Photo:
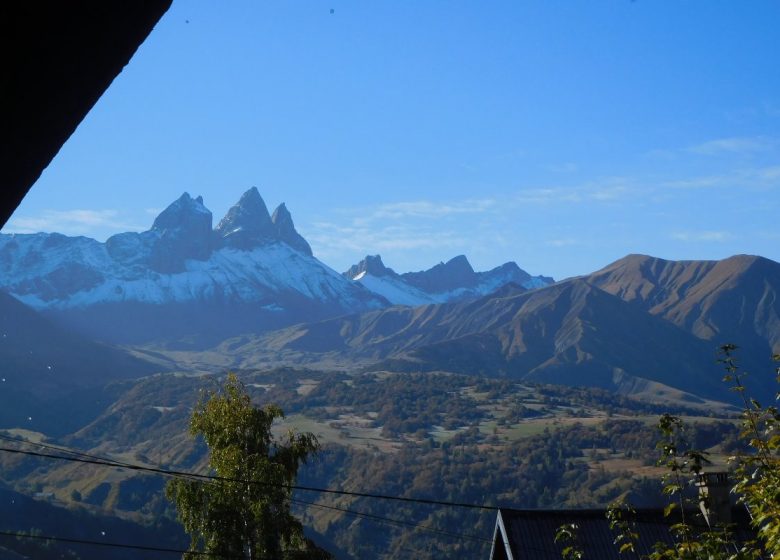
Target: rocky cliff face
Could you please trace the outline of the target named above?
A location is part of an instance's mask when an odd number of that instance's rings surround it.
[[[215,232],[219,245],[229,247],[246,250],[271,242],[276,238],[276,233],[265,203],[256,188],[252,187],[242,195],[240,199],[227,213],[215,228]]]
[[[283,202],[275,210],[271,218],[271,221],[274,228],[275,238],[285,243],[294,249],[306,255],[312,256],[312,251],[310,246],[306,240],[295,230],[291,215]]]

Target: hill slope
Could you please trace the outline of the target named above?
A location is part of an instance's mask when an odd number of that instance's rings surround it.
[[[507,289],[473,302],[419,306],[415,308],[399,307],[291,327],[259,336],[232,340],[218,350],[242,357],[242,367],[280,360],[289,362],[348,366],[356,363],[368,367],[402,371],[425,371],[440,370],[575,385],[598,386],[629,393],[664,389],[656,384],[710,398],[729,398],[721,383],[712,345],[668,322],[589,284],[586,280],[576,279],[530,292],[521,289]]]
[[[114,381],[137,378],[160,371],[159,366],[137,358],[122,350],[89,340],[56,326],[33,310],[28,308],[4,292],[0,291],[0,425],[21,427],[37,430],[44,428],[54,433],[63,433],[106,404],[103,387]]]

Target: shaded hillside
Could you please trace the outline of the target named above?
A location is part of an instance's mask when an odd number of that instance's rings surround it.
[[[15,426],[36,429],[46,426],[57,431],[65,430],[72,421],[77,421],[92,408],[107,404],[102,400],[103,387],[114,381],[141,377],[159,370],[158,366],[134,357],[122,350],[88,340],[58,327],[4,292],[0,292],[0,404],[0,425],[4,427]]]
[[[438,370],[539,380],[546,382],[596,386],[647,396],[672,388],[705,397],[725,398],[721,369],[715,362],[718,345],[728,342],[741,346],[740,358],[751,372],[750,388],[759,398],[774,394],[774,379],[767,365],[773,351],[780,351],[780,307],[776,296],[780,282],[780,264],[758,257],[735,256],[721,261],[668,261],[633,254],[589,276],[575,278],[529,292],[512,284],[480,299],[464,302],[390,308],[291,326],[280,330],[225,340],[207,352],[174,351],[166,348],[149,348],[160,355],[201,372],[216,367],[260,367],[292,365],[350,369],[375,368],[404,371],[429,371]]]
[[[758,256],[738,255],[719,261],[670,261],[642,255],[630,255],[586,277],[594,285],[663,318],[716,345],[733,342],[743,348],[743,359],[750,360],[754,358],[762,362],[773,353],[780,353],[780,263]]]
[[[186,549],[186,536],[179,525],[165,518],[158,519],[154,526],[145,526],[105,515],[100,515],[86,509],[68,509],[43,501],[35,500],[0,485],[0,499],[4,505],[0,510],[0,530],[12,532],[37,532],[44,535],[51,535],[81,540],[178,549]],[[14,539],[5,537],[0,544],[0,558],[31,558],[46,559],[63,558],[146,559],[171,559],[171,553],[131,550],[120,548],[71,543],[49,542],[38,540]],[[13,556],[9,550],[17,552],[23,556]]]
[[[345,364],[378,361],[371,367],[403,371],[427,371],[440,370],[483,375],[531,379],[551,383],[596,386],[633,393],[662,390],[659,384],[709,398],[728,399],[728,393],[722,385],[713,346],[672,324],[593,286],[580,278],[531,292],[506,290],[473,302],[423,306],[415,308],[397,307],[378,312],[348,316],[312,324],[299,325],[251,339],[235,340],[227,345],[234,354],[262,360],[277,355],[292,361],[313,363],[327,359]]]
[[[720,399],[729,398],[713,360],[714,352],[709,345],[663,320],[647,314],[579,279],[521,296],[494,299],[483,311],[490,315],[490,308],[515,311],[491,329],[419,347],[393,362],[396,369],[406,360],[408,368],[421,367],[507,376],[549,383],[603,387],[630,393],[653,390],[652,383],[658,383],[704,397]]]

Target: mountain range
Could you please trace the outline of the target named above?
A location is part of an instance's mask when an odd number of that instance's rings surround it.
[[[448,371],[570,385],[598,386],[629,394],[667,397],[679,389],[688,395],[725,400],[734,400],[721,380],[723,372],[715,359],[719,344],[738,343],[744,365],[755,373],[747,382],[761,396],[774,395],[774,379],[769,358],[780,351],[778,335],[780,264],[760,257],[737,256],[719,261],[670,261],[642,255],[630,255],[598,271],[531,291],[510,283],[492,294],[474,300],[408,307],[395,307],[291,326],[284,329],[228,340],[212,350],[210,355],[231,356],[227,366],[250,367],[271,363],[397,371]],[[192,358],[201,367],[209,367],[206,354]]]
[[[475,272],[465,255],[459,255],[446,262],[442,262],[427,270],[400,274],[385,266],[380,255],[369,255],[342,274],[359,283],[372,292],[383,297],[395,305],[419,305],[472,299],[489,294],[505,285],[513,283],[528,289],[540,288],[554,283],[552,277],[532,276],[518,267],[516,263],[508,262],[487,272]]]
[[[161,213],[147,232],[118,234],[104,242],[58,234],[0,235],[0,436],[74,447],[89,454],[190,471],[205,470],[204,446],[190,438],[187,427],[193,404],[217,383],[225,370],[237,371],[256,404],[277,403],[289,414],[287,427],[315,432],[325,445],[322,459],[311,465],[311,486],[352,488],[359,473],[376,471],[355,488],[376,488],[377,481],[387,481],[386,494],[405,486],[431,498],[463,501],[467,495],[528,496],[541,502],[542,487],[513,494],[521,471],[529,482],[539,476],[539,467],[558,457],[570,487],[590,487],[578,476],[591,473],[612,489],[616,475],[632,481],[648,457],[617,442],[652,438],[636,432],[662,410],[693,416],[719,441],[732,429],[739,396],[725,386],[715,350],[721,343],[739,344],[747,394],[764,403],[774,400],[776,385],[771,356],[780,353],[780,263],[756,256],[739,255],[718,261],[671,261],[644,255],[629,255],[594,272],[560,281],[528,274],[512,262],[477,273],[462,255],[423,271],[399,274],[384,265],[379,255],[368,256],[341,275],[317,260],[283,204],[270,214],[256,189],[249,189],[215,227],[202,199],[184,194]],[[72,518],[53,506],[67,503],[85,527],[106,527],[102,512],[148,521],[166,517],[162,478],[6,454],[0,458],[0,491],[8,500],[40,488],[38,499],[24,501],[28,517],[10,512],[12,520],[45,514]],[[308,520],[329,538],[350,534],[352,519],[327,512]],[[564,434],[574,445],[570,461],[544,444]],[[457,494],[430,494],[458,461],[463,467],[448,479]],[[374,549],[350,548],[350,557],[374,557],[387,546],[377,542]],[[605,456],[631,473],[604,467]],[[581,440],[587,428],[599,438]],[[626,424],[605,442],[602,436]]]
[[[780,264],[762,257],[741,255],[718,261],[672,261],[632,254],[588,275],[553,283],[551,278],[530,275],[511,262],[485,272],[476,272],[462,255],[424,271],[399,274],[384,265],[379,255],[368,256],[341,275],[316,259],[283,203],[271,215],[255,187],[244,193],[215,228],[201,198],[183,194],[156,218],[149,231],[117,234],[103,243],[83,237],[68,237],[58,234],[0,235],[0,287],[14,297],[0,297],[5,333],[13,333],[14,343],[1,342],[7,371],[31,371],[17,377],[41,393],[62,392],[58,379],[81,385],[169,370],[208,371],[221,368],[296,364],[324,368],[459,372],[565,384],[598,386],[632,394],[671,394],[677,391],[697,397],[727,399],[713,355],[718,344],[733,343],[742,346],[745,364],[755,371],[766,370],[766,359],[780,351]],[[115,367],[100,373],[87,364],[78,372],[70,348]],[[772,392],[772,379],[755,377],[751,384],[763,395]],[[133,345],[130,355],[90,339]],[[21,335],[37,332],[51,342],[46,349],[36,349],[36,334]],[[54,362],[61,377],[41,373]]]
[[[339,274],[314,257],[308,243],[296,230],[290,213],[283,203],[270,214],[256,187],[246,191],[216,226],[201,197],[193,198],[186,192],[159,214],[148,231],[116,234],[102,243],[86,237],[69,237],[56,233],[0,235],[0,288],[55,322],[85,335],[116,343],[137,343],[163,339],[198,345],[243,333],[263,331],[296,323],[385,308],[393,304],[412,304],[480,296],[513,281],[539,286],[552,279],[532,278],[512,262],[487,273],[475,273],[463,255],[426,271],[399,276],[384,267],[379,282],[394,282],[403,298],[369,283],[372,274],[357,279]]]

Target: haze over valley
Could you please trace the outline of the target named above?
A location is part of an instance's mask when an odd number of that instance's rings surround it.
[[[476,273],[465,256],[457,256],[421,272],[398,274],[372,254],[340,274],[316,258],[283,204],[270,214],[257,188],[246,191],[215,228],[203,200],[185,193],[161,212],[147,232],[117,234],[103,242],[55,233],[0,234],[1,427],[10,439],[73,447],[92,454],[177,469],[204,469],[204,449],[187,435],[186,422],[198,393],[228,371],[236,371],[258,403],[277,402],[290,414],[284,425],[317,433],[326,450],[303,477],[326,486],[360,479],[354,468],[371,457],[412,480],[436,469],[454,485],[442,494],[411,484],[409,493],[461,500],[457,479],[474,484],[466,495],[529,507],[548,505],[598,505],[624,491],[651,505],[658,499],[648,485],[651,431],[642,447],[618,448],[609,456],[593,455],[585,442],[600,438],[608,447],[616,429],[638,434],[661,410],[680,410],[702,429],[732,434],[736,397],[723,382],[715,358],[718,345],[738,340],[744,367],[769,373],[768,357],[780,351],[780,264],[764,257],[739,255],[719,261],[672,261],[632,254],[590,273],[560,281],[527,272],[511,261],[492,270]],[[150,521],[172,518],[159,480],[127,472],[106,478],[98,466],[87,476],[84,468],[11,455],[0,457],[9,493],[34,488],[55,508],[67,507],[99,524],[104,511],[137,524],[136,530],[154,540]],[[455,441],[489,450],[485,468],[506,468],[506,456],[551,431],[574,442],[571,459],[550,467],[558,497],[516,493],[525,467],[496,484],[493,498],[485,498],[487,489],[460,471],[477,458],[471,450],[466,463],[449,463]],[[325,521],[315,507],[310,519],[315,536],[351,558],[365,546],[399,548],[408,536],[402,530],[368,545],[360,544],[371,527],[343,533],[348,516]],[[746,380],[750,393],[768,399],[774,392],[771,374]],[[428,464],[390,465],[410,453],[426,453]],[[459,516],[457,520],[489,531],[490,520]],[[392,477],[388,478],[363,482],[389,491]],[[588,481],[590,495],[575,491],[574,481]],[[595,466],[611,474],[597,477]]]
[[[176,559],[190,546],[231,557],[323,559],[322,548],[339,560],[418,558],[497,559],[513,539],[558,559],[565,544],[529,531],[532,539],[501,536],[500,510],[537,523],[600,509],[622,500],[659,518],[669,502],[662,482],[666,464],[679,473],[696,466],[700,450],[717,483],[728,470],[769,501],[777,523],[779,437],[774,410],[780,354],[780,69],[777,2],[439,2],[154,2],[21,6],[24,18],[4,11],[12,38],[3,171],[5,221],[0,232],[0,560]],[[770,432],[759,456],[742,428],[746,407]],[[610,543],[586,526],[580,543]]]

